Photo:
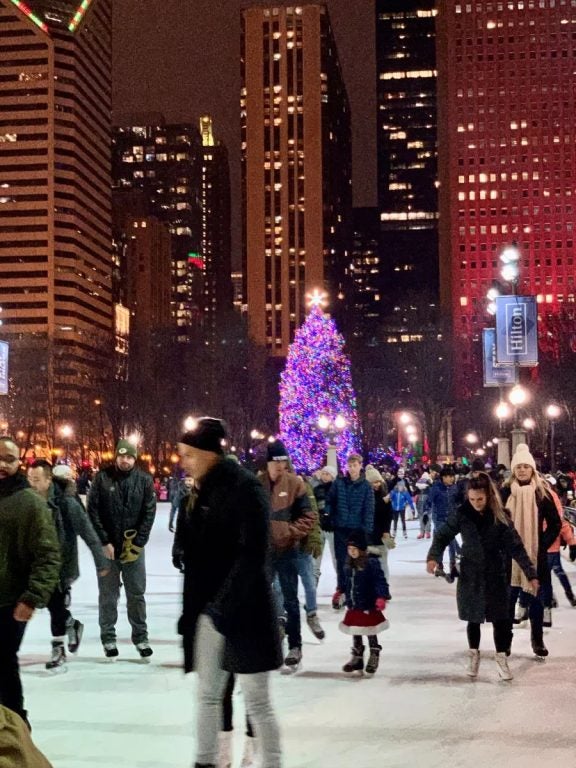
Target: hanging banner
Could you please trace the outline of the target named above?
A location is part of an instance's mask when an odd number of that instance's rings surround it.
[[[483,367],[484,387],[491,387],[512,386],[518,383],[518,366],[510,365],[499,366],[496,360],[496,329],[493,328],[483,329]]]
[[[537,326],[538,310],[535,296],[498,296],[496,300],[496,360],[499,365],[516,365],[530,367],[538,365],[538,347]]]
[[[9,347],[9,343],[0,341],[0,395],[8,395],[8,369]]]

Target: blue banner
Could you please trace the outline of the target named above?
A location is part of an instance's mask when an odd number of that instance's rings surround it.
[[[0,341],[0,395],[8,395],[8,369],[9,347],[9,343]]]
[[[512,386],[518,383],[518,367],[510,365],[499,366],[496,360],[496,329],[493,328],[483,329],[483,363],[484,387],[489,387]]]
[[[538,339],[537,330],[538,310],[535,296],[498,296],[496,300],[496,355],[497,363],[501,365],[512,364],[529,367],[538,365]]]

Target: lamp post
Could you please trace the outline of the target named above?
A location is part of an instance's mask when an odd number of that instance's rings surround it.
[[[65,443],[65,463],[68,463],[69,451],[69,441],[73,434],[73,428],[69,425],[63,425],[60,430],[60,436],[64,439]]]
[[[338,415],[333,419],[325,415],[321,415],[318,419],[318,427],[326,434],[328,442],[327,445],[327,464],[334,466],[338,468],[337,448],[336,437],[345,429],[347,424],[346,420],[343,416]]]
[[[525,429],[520,426],[518,416],[518,409],[528,401],[529,397],[528,390],[520,385],[516,385],[509,391],[508,398],[514,409],[514,425],[511,432],[512,440],[512,454],[514,454],[518,445],[527,441],[527,434]]]
[[[505,421],[510,418],[511,412],[509,405],[506,402],[502,401],[495,407],[495,414],[498,419],[499,427],[499,434],[497,444],[497,463],[506,466],[508,469],[510,466],[510,440],[505,434],[504,425]]]
[[[545,411],[548,418],[550,426],[550,460],[551,472],[554,473],[556,469],[555,450],[555,426],[556,420],[560,417],[561,413],[560,407],[554,404],[550,404]]]

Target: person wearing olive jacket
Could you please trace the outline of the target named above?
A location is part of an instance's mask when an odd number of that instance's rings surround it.
[[[141,657],[146,659],[153,654],[148,639],[145,596],[146,586],[145,548],[154,522],[156,510],[156,498],[151,475],[135,466],[137,455],[136,447],[128,440],[120,439],[117,445],[115,463],[97,474],[90,489],[87,502],[89,516],[110,561],[110,569],[107,575],[99,575],[99,618],[101,641],[107,658],[114,658],[118,656],[115,625],[117,620],[121,578],[126,592],[128,617],[132,630],[132,641]]]
[[[3,436],[0,440],[0,704],[13,711],[28,722],[24,702],[18,662],[18,653],[27,624],[37,608],[45,607],[57,583],[60,569],[60,549],[52,516],[46,505],[30,487],[26,479],[19,471],[19,449],[11,439]]]
[[[466,502],[451,512],[446,522],[437,528],[427,558],[427,571],[433,574],[442,558],[443,551],[458,533],[462,536],[461,572],[457,584],[457,602],[459,618],[467,622],[467,631],[469,647],[467,673],[471,677],[477,677],[480,660],[480,625],[486,620],[492,623],[496,651],[495,658],[499,675],[502,680],[511,680],[512,676],[507,661],[512,638],[512,623],[509,613],[510,589],[509,583],[510,559],[514,560],[533,589],[538,589],[537,573],[513,524],[504,511],[498,492],[486,473],[479,473],[477,477],[471,478],[466,493]]]

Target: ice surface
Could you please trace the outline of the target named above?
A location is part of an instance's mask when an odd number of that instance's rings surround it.
[[[554,588],[561,607],[554,611],[554,627],[544,635],[550,654],[546,662],[535,661],[530,650],[528,629],[516,629],[510,666],[515,678],[510,684],[498,681],[489,626],[484,629],[479,679],[472,681],[465,675],[466,642],[465,625],[456,616],[455,586],[425,574],[424,561],[429,542],[416,540],[416,523],[409,522],[409,540],[399,539],[397,548],[390,553],[392,601],[385,611],[392,627],[381,635],[381,667],[373,679],[349,679],[339,671],[349,655],[349,639],[337,630],[340,616],[328,605],[335,581],[327,549],[321,582],[319,616],[328,633],[323,644],[315,640],[303,621],[304,657],[301,672],[290,678],[274,673],[273,692],[283,736],[286,768],[541,768],[576,765],[576,750],[572,733],[576,696],[575,691],[576,609],[570,608],[557,581]],[[122,600],[118,625],[120,658],[115,664],[103,659],[98,633],[96,577],[89,552],[81,543],[81,578],[73,589],[73,612],[86,626],[79,657],[70,659],[68,673],[54,675],[43,670],[51,646],[47,612],[39,613],[28,628],[21,654],[26,701],[33,724],[35,740],[57,768],[191,768],[194,752],[194,675],[182,675],[179,639],[174,628],[179,614],[181,578],[170,563],[171,534],[167,531],[168,505],[162,503],[146,554],[148,574],[148,615],[153,656],[149,664],[142,663],[132,645]],[[238,762],[242,745],[242,694],[235,695],[236,734]],[[576,582],[574,566],[565,560],[565,568]]]

